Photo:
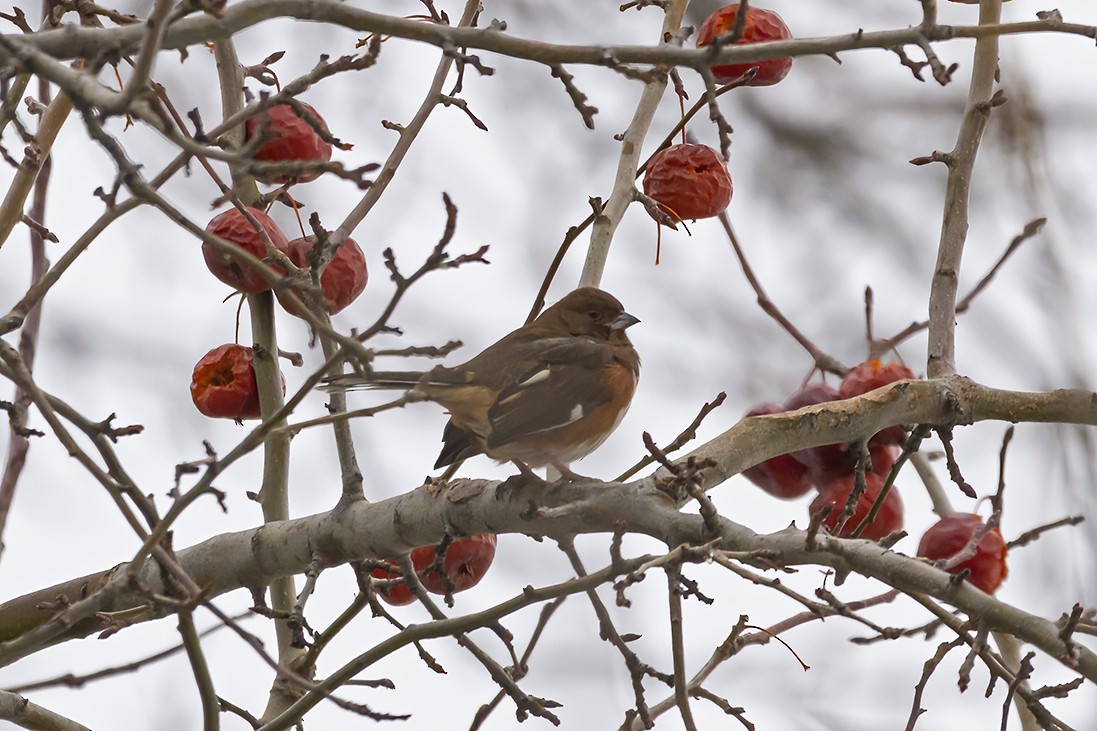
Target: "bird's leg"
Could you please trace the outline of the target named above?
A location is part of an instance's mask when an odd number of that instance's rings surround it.
[[[544,482],[545,480],[538,475],[535,471],[523,462],[516,459],[512,459],[511,462],[517,467],[524,478],[530,479],[539,482]]]
[[[567,463],[561,462],[552,462],[551,466],[560,474],[560,478],[552,482],[553,485],[560,485],[574,482],[595,481],[595,478],[588,477],[574,472]]]
[[[451,464],[439,478],[436,478],[436,481],[447,482],[455,475],[457,471],[463,464],[464,460],[458,460]]]

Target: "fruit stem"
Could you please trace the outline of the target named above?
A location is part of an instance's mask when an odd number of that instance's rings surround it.
[[[681,128],[681,144],[687,144],[686,131],[686,112],[684,102],[684,97],[682,93],[677,93],[680,108]]]

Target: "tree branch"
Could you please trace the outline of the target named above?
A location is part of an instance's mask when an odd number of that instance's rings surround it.
[[[180,564],[210,598],[241,587],[266,586],[273,578],[304,572],[320,550],[331,565],[368,557],[401,555],[414,547],[438,542],[446,525],[463,534],[521,532],[558,538],[584,533],[626,531],[647,534],[671,546],[705,543],[711,537],[701,516],[681,513],[650,477],[629,483],[576,483],[546,493],[540,485],[514,478],[506,483],[457,479],[441,490],[433,484],[376,504],[357,503],[347,509],[217,536],[177,554]],[[695,460],[712,459],[714,465],[698,473],[709,490],[752,464],[789,451],[866,436],[892,425],[959,420],[1051,421],[1097,425],[1097,395],[1084,391],[1023,393],[994,390],[961,379],[901,382],[854,399],[832,402],[787,413],[746,419],[690,454]],[[719,516],[716,520],[722,549],[773,552],[783,565],[818,564],[875,578],[902,590],[927,593],[984,619],[988,628],[1012,633],[1097,682],[1097,656],[1081,646],[1067,646],[1055,625],[997,600],[927,564],[882,549],[872,542],[817,536],[814,550],[806,550],[804,532],[791,528],[764,537]],[[102,627],[93,612],[128,610],[143,603],[130,587],[123,568],[68,581],[0,605],[0,663],[7,664],[50,644],[89,634]],[[157,566],[145,565],[136,578],[155,592],[162,582]],[[48,621],[60,628],[32,644],[17,638]],[[59,595],[73,598],[57,612],[36,608],[42,601],[55,603]],[[144,612],[137,620],[153,618],[158,612]]]

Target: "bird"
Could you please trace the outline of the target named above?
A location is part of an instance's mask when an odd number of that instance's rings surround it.
[[[415,397],[435,402],[447,410],[451,417],[443,432],[443,446],[434,467],[440,468],[481,453],[501,463],[513,462],[524,475],[533,475],[532,468],[552,466],[567,480],[580,479],[568,465],[590,454],[616,429],[626,412],[636,391],[641,361],[625,331],[640,320],[627,312],[617,298],[599,288],[583,287],[572,291],[531,321],[508,334],[463,364],[424,371],[381,371],[332,377],[327,384],[328,389],[407,389]]]

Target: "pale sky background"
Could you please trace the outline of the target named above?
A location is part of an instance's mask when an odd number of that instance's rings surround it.
[[[944,63],[960,63],[952,84],[918,83],[891,52],[871,50],[796,60],[788,78],[776,87],[736,90],[719,101],[735,130],[729,167],[736,188],[729,212],[762,283],[785,313],[824,349],[851,365],[864,357],[863,289],[876,290],[876,333],[885,336],[923,317],[940,228],[945,169],[910,166],[909,159],[952,147],[967,91],[973,42],[958,40],[935,46]],[[457,109],[437,109],[382,200],[354,233],[372,270],[365,294],[334,320],[345,329],[370,323],[392,294],[380,251],[392,246],[406,271],[416,267],[443,232],[445,191],[460,209],[453,253],[489,246],[491,264],[431,275],[412,289],[391,322],[407,333],[386,346],[465,342],[457,363],[521,323],[564,231],[588,214],[588,196],[609,196],[623,132],[642,88],[605,69],[568,68],[599,113],[588,132],[558,82],[543,66],[481,53],[496,75],[466,74],[464,97],[491,132],[481,132]],[[1096,199],[1097,51],[1085,37],[1042,35],[1002,39],[1002,86],[1010,103],[995,112],[979,156],[960,290],[966,293],[1031,218],[1048,216],[1045,232],[1025,245],[958,325],[958,369],[982,384],[1024,390],[1095,386],[1092,313],[1097,305]],[[221,304],[228,288],[207,273],[196,241],[157,212],[139,209],[108,229],[47,297],[36,373],[42,386],[90,416],[143,424],[146,432],[117,446],[134,479],[166,509],[176,463],[201,458],[203,438],[226,454],[247,430],[198,415],[187,392],[193,365],[206,351],[233,338],[235,303]],[[662,265],[654,267],[655,225],[635,206],[617,232],[603,285],[643,322],[630,331],[644,361],[640,389],[625,421],[604,447],[575,468],[610,479],[640,456],[644,429],[664,444],[691,421],[700,405],[724,389],[729,401],[701,427],[700,441],[721,433],[757,402],[781,400],[797,388],[812,366],[805,352],[761,312],[715,219],[664,235]],[[708,681],[762,731],[863,731],[903,728],[922,666],[946,635],[858,647],[846,642],[865,628],[835,618],[796,629],[783,636],[813,669],[806,674],[780,644],[748,648]],[[1069,514],[1086,513],[1092,521],[1013,553],[1001,599],[1052,620],[1075,604],[1097,605],[1092,430],[1021,424],[1010,451],[1003,532],[1007,538]],[[52,439],[35,440],[6,531],[0,569],[1,600],[125,561],[140,545],[104,493]],[[562,728],[616,729],[632,700],[629,676],[618,653],[600,639],[589,602],[574,596],[557,613],[533,658],[525,692],[561,701]],[[396,137],[379,120],[408,121],[423,99],[439,55],[435,48],[392,39],[374,69],[328,80],[302,95],[355,150],[334,155],[349,167],[383,161]],[[89,687],[29,693],[32,700],[97,729],[193,729],[200,725],[199,700],[184,656]],[[393,678],[398,691],[350,689],[340,693],[382,712],[415,714],[402,729],[466,729],[477,708],[497,692],[484,670],[451,640],[428,644],[449,675],[433,675],[412,652],[397,653],[362,676]],[[434,462],[445,417],[437,406],[420,404],[353,427],[369,500],[383,499],[417,487]],[[589,44],[653,43],[663,15],[655,9],[618,13],[616,1],[488,3],[484,22],[498,16],[516,37]],[[62,243],[49,245],[52,261],[94,221],[103,207],[90,191],[111,185],[116,171],[73,116],[57,142],[47,224]],[[698,669],[742,613],[764,627],[799,612],[799,605],[710,566],[685,570],[717,604],[685,603],[688,673]],[[69,642],[0,670],[0,687],[123,663],[179,641],[171,619],[133,627],[109,639]],[[572,575],[565,557],[551,543],[501,535],[495,565],[479,587],[458,596],[455,612],[468,612]],[[313,67],[320,54],[351,54],[356,34],[318,25],[272,21],[237,37],[243,64],[286,50],[276,69],[284,83]],[[920,22],[919,3],[770,1],[799,38],[901,27]],[[988,674],[977,667],[967,694],[955,689],[962,652],[953,652],[929,684],[918,729],[998,729],[1003,691],[983,699]],[[258,487],[258,453],[230,468],[216,485],[228,493],[229,514],[203,499],[176,524],[176,547],[258,524],[261,513],[243,494]],[[340,494],[338,467],[329,431],[311,430],[293,443],[291,502],[295,517],[329,510]],[[204,642],[219,694],[259,715],[270,687],[270,671],[237,637],[224,630]],[[620,630],[644,635],[632,645],[642,660],[668,672],[671,666],[664,581],[655,573],[629,591],[632,609],[612,609]],[[780,503],[737,476],[711,493],[723,514],[761,533],[804,524],[811,496]],[[155,72],[181,111],[197,106],[209,128],[220,118],[212,56],[197,47],[185,63],[165,52]],[[980,495],[994,493],[1003,423],[984,423],[955,432],[962,469]],[[350,183],[325,178],[294,191],[333,228],[361,195]],[[313,627],[324,627],[357,591],[348,567],[326,571],[306,613]],[[17,231],[0,252],[0,313],[7,311],[27,287],[29,266],[24,234]],[[217,190],[197,165],[164,188],[168,197],[204,226]],[[909,535],[895,549],[910,554],[935,516],[912,471],[899,477]],[[387,634],[388,627],[363,615],[328,652],[319,672],[331,671]],[[168,159],[171,147],[152,132],[109,124],[150,176]],[[1097,692],[1092,684],[1049,708],[1080,731],[1097,730]],[[280,312],[280,344],[319,364],[302,323]],[[326,703],[307,717],[312,729],[357,728],[371,723]],[[906,599],[867,614],[881,625],[912,626],[927,618]],[[550,295],[555,300],[577,283],[587,238],[570,253]],[[668,94],[652,127],[651,149],[678,119],[677,102]],[[1060,0],[1067,21],[1096,24],[1097,8],[1090,0]],[[578,541],[590,570],[608,562],[608,536]],[[536,607],[505,620],[521,650],[539,613]],[[1062,683],[1072,676],[1053,661],[1038,655],[1036,683]],[[941,2],[941,22],[975,23],[977,7]],[[904,344],[900,353],[916,373],[925,373],[925,336]],[[699,726],[737,728],[712,705],[694,703]],[[853,601],[884,590],[875,581],[849,580],[838,596]],[[1006,20],[1032,19],[1044,4],[1015,0],[1005,7]],[[461,473],[505,478],[511,470],[478,457]],[[809,596],[823,577],[807,566],[786,581]],[[400,16],[421,11],[418,2],[358,3]],[[506,699],[484,728],[514,728],[513,705]],[[631,555],[662,549],[649,539],[631,538],[624,545]],[[230,613],[249,606],[242,590],[217,600]],[[703,113],[689,127],[700,140],[717,144]],[[302,419],[325,413],[318,393],[297,414]],[[287,208],[272,213],[292,238],[297,225]],[[270,623],[254,618],[246,626],[274,643]],[[422,607],[397,609],[403,622],[425,621]],[[475,637],[503,661],[503,649],[486,632]],[[306,375],[289,367],[285,374],[291,392]],[[648,703],[662,701],[668,689],[651,683]],[[681,728],[677,714],[667,713],[656,728]],[[696,99],[702,83],[686,71],[686,86]],[[456,19],[461,3],[442,0],[437,4]],[[224,715],[224,729],[245,729],[241,720]],[[13,152],[23,147],[9,131],[2,141]],[[954,492],[957,509],[976,509]]]

